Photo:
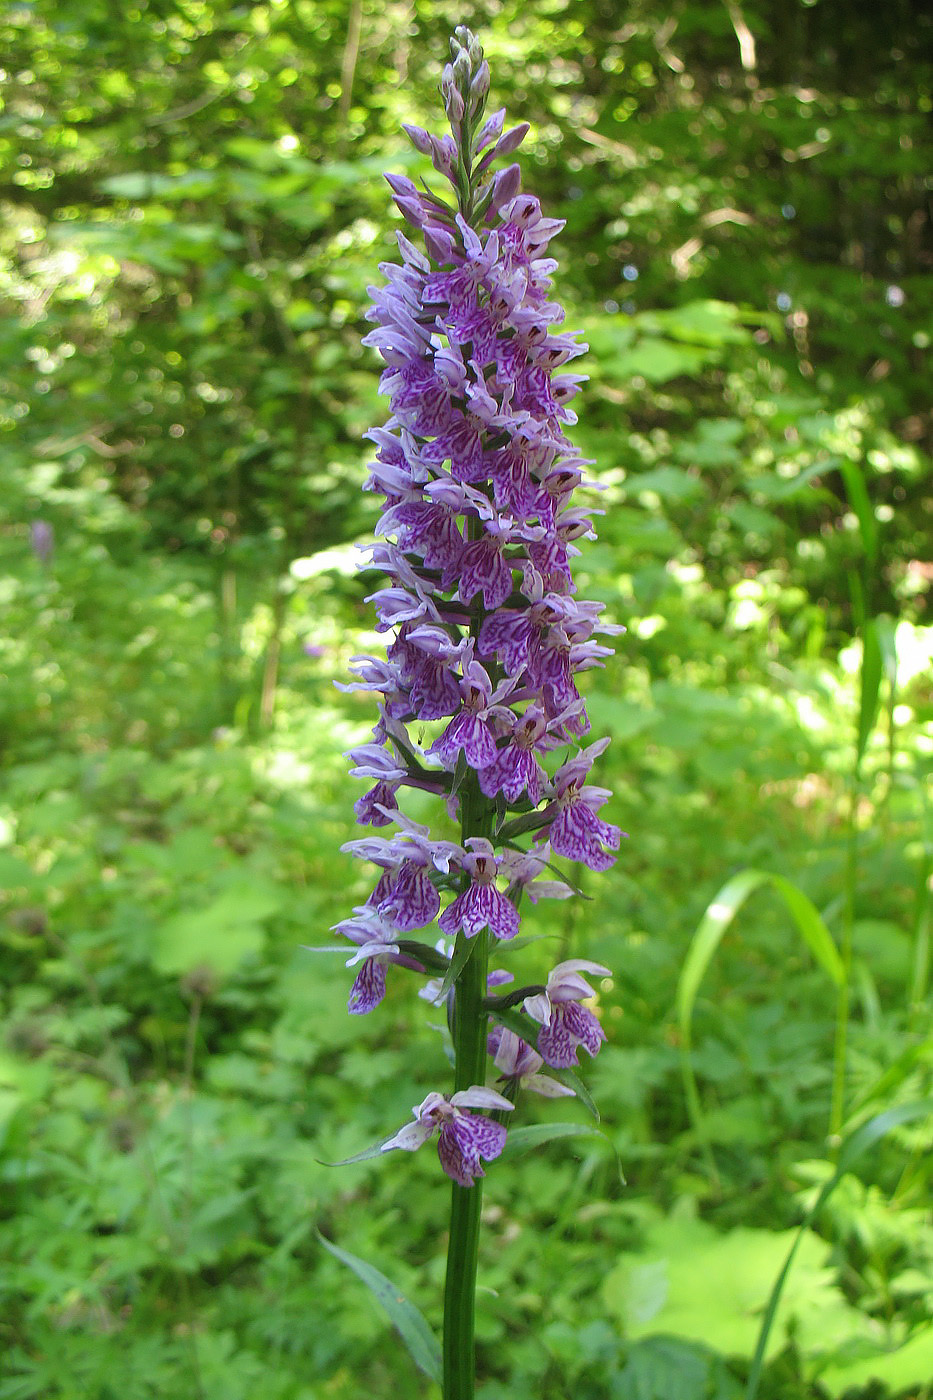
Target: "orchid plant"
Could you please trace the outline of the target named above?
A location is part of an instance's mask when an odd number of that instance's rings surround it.
[[[587,465],[564,433],[577,420],[569,405],[584,377],[564,368],[587,348],[560,327],[564,312],[549,295],[556,264],[545,252],[563,222],[544,217],[537,198],[521,191],[519,165],[493,166],[521,145],[528,123],[505,130],[503,109],[484,116],[491,74],[475,36],[460,26],[440,86],[451,133],[438,137],[411,125],[404,130],[452,189],[443,195],[401,176],[387,175],[396,203],[422,245],[398,232],[401,262],[381,265],[386,285],[371,289],[373,330],[364,338],[386,361],[380,388],[390,398],[390,420],[370,433],[377,450],[365,488],[383,494],[385,505],[367,568],[379,568],[388,579],[369,599],[388,642],[386,657],[355,656],[347,689],[373,692],[379,712],[371,741],[351,751],[352,772],[372,785],[354,806],[358,822],[383,830],[343,847],[379,871],[371,896],[335,928],[355,946],[349,1012],[369,1014],[384,998],[388,969],[405,968],[426,978],[421,994],[446,1006],[455,1063],[451,1091],[432,1090],[379,1151],[414,1151],[436,1136],[440,1164],[453,1183],[444,1319],[443,1382],[445,1400],[468,1400],[474,1385],[473,1317],[483,1164],[500,1157],[521,1090],[557,1097],[585,1091],[572,1072],[581,1046],[594,1056],[605,1038],[586,977],[608,977],[610,969],[583,958],[561,962],[542,983],[501,992],[513,975],[492,963],[519,931],[521,902],[570,897],[574,890],[552,867],[556,856],[602,871],[611,865],[622,833],[598,814],[611,794],[587,780],[609,740],[582,745],[590,724],[575,678],[610,654],[593,636],[622,630],[600,622],[601,605],[577,600],[571,566],[580,540],[594,536],[590,515],[572,500]],[[433,794],[459,830],[459,840],[442,839],[406,815],[398,803],[405,787]]]

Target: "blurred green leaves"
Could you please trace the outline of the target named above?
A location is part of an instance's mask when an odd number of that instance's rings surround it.
[[[337,1400],[412,1391],[413,1373],[346,1269],[314,1243],[315,1226],[372,1260],[436,1326],[445,1187],[430,1153],[366,1161],[346,1174],[319,1166],[379,1138],[447,1074],[441,1021],[397,978],[362,1049],[342,959],[304,952],[371,890],[341,853],[357,795],[339,752],[365,739],[374,718],[367,698],[334,694],[352,653],[373,646],[367,591],[349,563],[374,521],[362,433],[381,417],[377,359],[360,348],[366,287],[396,246],[383,169],[422,171],[398,131],[436,111],[436,63],[460,11],[394,0],[120,7],[41,0],[0,15],[5,81],[0,126],[0,601],[0,1037],[0,1400],[112,1400],[196,1394],[207,1400]],[[615,971],[598,1000],[610,1042],[586,1077],[629,1184],[622,1190],[611,1154],[538,1106],[490,1175],[479,1327],[485,1400],[572,1393],[576,1400],[734,1400],[791,1230],[833,1173],[824,1132],[830,1093],[832,955],[764,894],[690,948],[691,935],[735,871],[768,870],[838,928],[850,813],[858,828],[847,1102],[853,1119],[929,1094],[929,536],[928,18],[921,12],[835,3],[743,5],[757,67],[744,69],[730,6],[570,1],[528,7],[507,0],[485,24],[497,100],[531,126],[524,182],[568,227],[555,243],[561,296],[591,347],[576,439],[604,489],[580,587],[628,627],[615,660],[586,677],[593,731],[614,736],[600,774],[629,837],[617,868],[582,901],[532,911],[541,946],[598,958]],[[919,1389],[930,1372],[929,1127],[901,1122],[858,1161],[806,1231],[760,1380],[767,1400]],[[677,1073],[686,1015],[692,1067],[722,1189],[706,1173]],[[53,527],[54,551],[42,561],[29,543],[35,521]],[[858,801],[846,790],[858,752]]]

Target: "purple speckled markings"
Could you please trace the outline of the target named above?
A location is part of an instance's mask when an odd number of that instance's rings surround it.
[[[590,515],[573,500],[587,465],[565,433],[577,420],[570,405],[584,377],[567,368],[587,347],[561,328],[565,313],[550,294],[557,265],[546,250],[564,223],[544,216],[536,197],[522,191],[519,165],[493,166],[518,149],[528,124],[506,129],[504,110],[484,118],[490,72],[473,37],[460,30],[440,85],[451,132],[439,137],[415,126],[405,128],[417,150],[431,159],[444,193],[395,174],[386,177],[413,237],[397,233],[400,261],[381,265],[385,284],[370,289],[372,330],[364,339],[385,361],[381,382],[391,416],[369,434],[376,450],[365,487],[384,496],[384,507],[366,568],[381,570],[386,580],[370,596],[387,654],[354,657],[348,691],[369,690],[379,705],[372,740],[350,751],[354,774],[371,785],[354,806],[358,822],[384,830],[343,848],[378,867],[378,880],[369,899],[335,927],[355,945],[349,1011],[368,1013],[383,999],[389,965],[435,974],[445,959],[466,940],[501,949],[519,933],[521,900],[572,894],[550,865],[554,855],[603,872],[612,862],[622,833],[598,814],[611,794],[586,780],[609,740],[582,745],[590,724],[576,678],[610,653],[594,636],[623,630],[600,622],[601,604],[577,600],[571,566],[582,540],[595,537]],[[539,1070],[574,1066],[580,1045],[594,1055],[605,1037],[597,1015],[582,1003],[595,994],[581,974],[610,975],[597,963],[574,960],[556,966],[541,987],[507,998],[540,1025],[536,1048],[500,1023],[491,1030],[487,1049],[502,1083],[551,1096],[574,1092]],[[506,1127],[477,1110],[505,1111],[513,1105],[497,1091],[463,1080],[451,1097],[432,1092],[385,1147],[412,1150],[436,1134],[442,1168],[458,1185],[469,1186],[504,1146]],[[405,815],[398,801],[406,787],[434,794],[449,818],[461,822],[460,843],[440,839]],[[481,1013],[495,1017],[495,996]]]

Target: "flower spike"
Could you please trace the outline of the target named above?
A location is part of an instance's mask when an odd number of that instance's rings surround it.
[[[507,1129],[499,1119],[522,1089],[554,1098],[572,1092],[541,1069],[575,1064],[580,1045],[594,1055],[605,1038],[585,975],[608,976],[608,969],[585,960],[566,960],[541,983],[498,999],[487,991],[512,977],[505,967],[488,968],[491,949],[509,953],[528,905],[576,893],[558,866],[562,857],[602,871],[612,865],[622,832],[600,814],[611,794],[587,781],[608,740],[581,747],[590,725],[577,679],[610,655],[602,640],[621,629],[601,621],[601,605],[577,598],[572,563],[594,533],[590,513],[573,499],[588,466],[567,435],[576,420],[572,404],[585,378],[571,364],[586,349],[552,294],[551,244],[563,228],[521,184],[521,167],[511,159],[530,130],[527,122],[509,125],[503,108],[485,112],[492,76],[476,36],[459,26],[439,84],[449,131],[404,125],[414,149],[437,173],[426,181],[391,172],[385,176],[406,230],[398,232],[398,260],[381,265],[382,283],[371,288],[365,344],[382,358],[381,392],[389,399],[388,420],[366,434],[374,446],[365,489],[382,493],[385,505],[364,567],[385,575],[368,597],[386,653],[353,658],[348,704],[371,698],[379,708],[371,738],[349,750],[352,775],[368,785],[354,808],[359,823],[377,830],[343,848],[377,868],[373,892],[336,929],[353,944],[351,1012],[367,1013],[382,1001],[389,966],[417,971],[425,1000],[446,1006],[459,1092],[430,1094],[383,1149],[413,1150],[436,1135],[442,1168],[460,1187],[471,1187],[502,1150]],[[437,838],[405,809],[411,788],[417,792],[419,817],[430,794],[460,828],[457,842]],[[505,1025],[486,1026],[498,1002],[506,1020],[524,996],[525,1011],[541,1024],[536,1049]],[[487,1049],[509,1098],[482,1085],[483,1056]]]

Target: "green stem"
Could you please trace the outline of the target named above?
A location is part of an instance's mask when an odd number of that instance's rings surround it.
[[[475,1383],[475,1296],[482,1199],[481,1178],[465,1189],[453,1182],[444,1307],[443,1358],[443,1400],[473,1400]],[[488,1017],[485,1005],[488,962],[488,929],[475,936],[477,945],[463,967],[454,986],[453,1041],[455,1056],[455,1092],[485,1083]],[[472,837],[493,838],[495,806],[482,794],[475,771],[468,772],[460,790],[461,846]],[[460,130],[457,189],[461,213],[468,223],[472,220],[475,195],[472,161],[473,124],[481,119],[483,106],[471,113],[469,91],[464,89],[465,111]],[[469,607],[469,634],[477,640],[485,614],[480,600]],[[467,534],[473,541],[482,535],[482,525],[477,517],[468,517]],[[454,956],[462,949],[466,936],[460,931]],[[463,889],[470,878],[464,873]]]
[[[840,945],[840,955],[843,965],[844,977],[838,991],[835,1024],[831,1106],[829,1129],[830,1141],[834,1155],[840,1143],[845,1111],[848,1025],[850,1012],[853,953],[853,932],[858,864],[858,828],[859,772],[857,764],[852,782],[848,823],[845,898]]]
[[[483,1183],[478,1178],[470,1188],[453,1183],[444,1309],[443,1362],[443,1400],[473,1400],[475,1369],[474,1321],[475,1293]],[[484,1005],[488,959],[488,932],[478,934],[478,944],[455,984],[453,1035],[455,1055],[455,1092],[484,1083],[486,1065],[487,1013]],[[472,836],[492,836],[493,807],[480,792],[476,776],[470,772],[461,792],[461,844]],[[461,931],[458,943],[466,937]]]

